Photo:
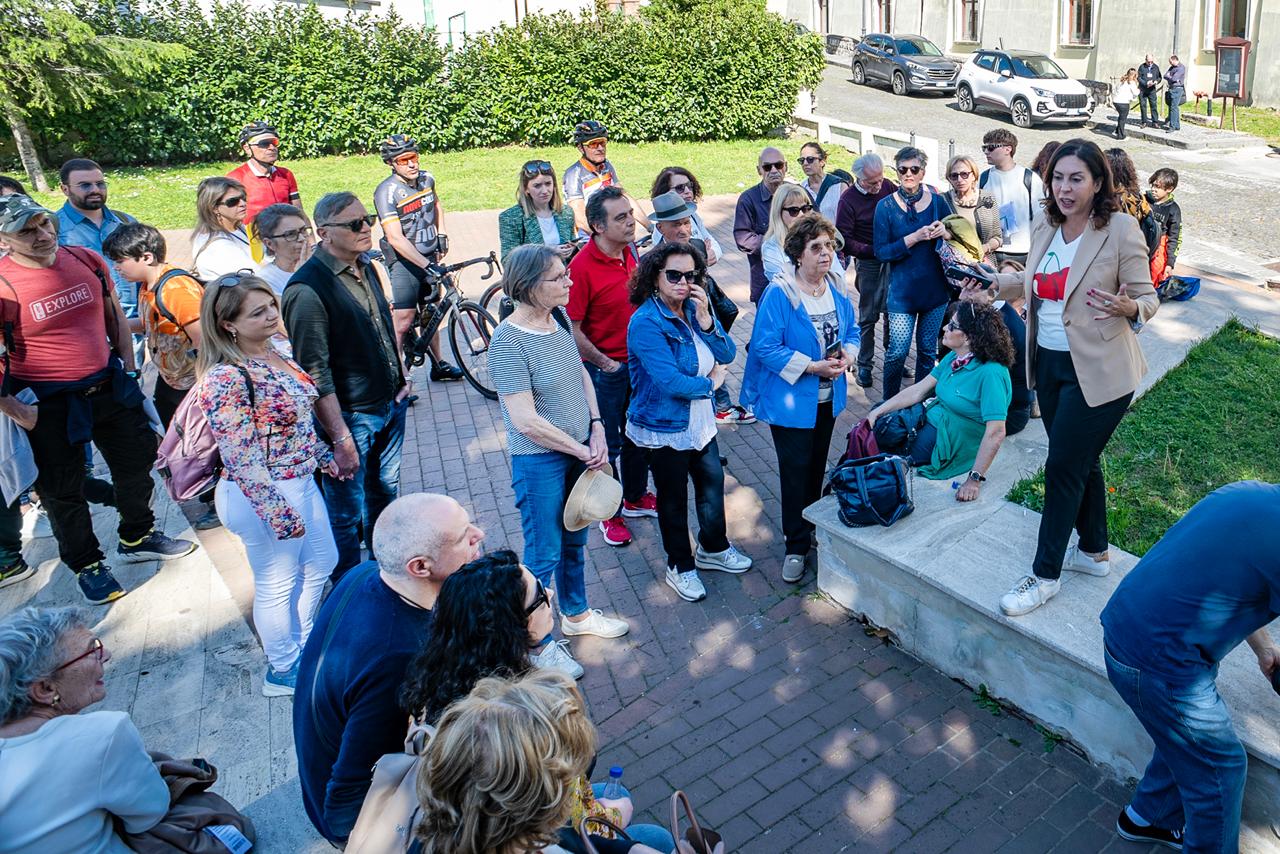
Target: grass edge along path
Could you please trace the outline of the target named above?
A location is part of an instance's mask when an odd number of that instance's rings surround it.
[[[1280,445],[1274,440],[1280,420],[1280,362],[1280,342],[1232,320],[1190,350],[1184,362],[1168,372],[1134,404],[1117,429],[1103,455],[1102,462],[1107,487],[1108,523],[1111,543],[1141,557],[1190,507],[1214,489],[1236,480],[1280,481]],[[1007,500],[1040,512],[1043,506],[1043,467],[1033,476],[1017,482],[1007,495]]]
[[[612,143],[608,157],[618,171],[624,187],[637,198],[648,199],[651,183],[661,169],[672,164],[686,167],[696,175],[706,195],[737,193],[759,181],[755,168],[760,149],[771,144],[781,148],[789,164],[788,174],[794,179],[802,174],[795,160],[805,139],[764,138],[721,141],[693,142]],[[422,166],[434,176],[446,217],[450,211],[505,209],[515,203],[519,169],[528,160],[543,159],[554,164],[558,180],[579,155],[568,145],[556,147],[511,146],[443,152],[423,152]],[[162,229],[193,228],[197,184],[204,177],[226,174],[237,162],[217,161],[173,166],[107,168],[106,176],[110,185],[109,205]],[[372,209],[373,190],[391,171],[376,154],[326,157],[290,160],[286,139],[281,164],[293,171],[308,212],[325,192],[352,190]],[[828,168],[851,168],[852,154],[832,144]],[[56,189],[51,194],[33,194],[42,203],[55,209],[66,201]],[[57,186],[57,173],[49,174],[51,186]],[[26,175],[10,173],[27,186]]]

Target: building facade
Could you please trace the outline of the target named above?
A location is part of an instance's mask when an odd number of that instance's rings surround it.
[[[1227,36],[1244,37],[1252,42],[1245,86],[1255,104],[1280,106],[1280,0],[769,0],[769,8],[820,33],[857,37],[874,32],[916,33],[930,38],[945,52],[959,58],[982,47],[1036,50],[1052,57],[1075,78],[1113,82],[1150,52],[1164,69],[1171,54],[1177,54],[1188,67],[1187,93],[1192,100],[1196,91],[1213,92],[1215,62],[1214,39]]]

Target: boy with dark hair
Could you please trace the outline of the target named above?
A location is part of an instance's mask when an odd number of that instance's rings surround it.
[[[1179,178],[1178,173],[1172,168],[1159,168],[1148,178],[1151,189],[1145,194],[1159,231],[1159,243],[1153,255],[1152,267],[1154,283],[1158,287],[1173,274],[1182,239],[1182,216],[1180,207],[1173,197]]]

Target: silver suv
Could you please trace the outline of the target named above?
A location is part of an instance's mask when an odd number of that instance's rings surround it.
[[[1095,106],[1094,98],[1083,84],[1071,78],[1049,57],[1041,53],[1023,51],[981,50],[970,56],[960,70],[956,85],[956,104],[962,112],[972,112],[979,106],[992,106],[1009,113],[1014,124],[1021,128],[1028,128],[1038,122],[1062,121],[1085,124]]]

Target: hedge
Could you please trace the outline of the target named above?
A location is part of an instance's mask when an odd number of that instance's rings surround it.
[[[561,144],[575,123],[591,116],[605,121],[618,141],[721,139],[763,135],[788,121],[798,90],[816,86],[823,68],[821,41],[765,9],[763,0],[657,0],[634,17],[606,11],[602,5],[581,14],[529,15],[519,23],[469,37],[450,52],[431,31],[407,25],[392,13],[383,18],[350,13],[341,21],[322,16],[314,6],[250,8],[239,2],[215,3],[207,16],[193,0],[149,6],[105,0],[89,20],[101,31],[180,43],[192,48],[191,56],[149,76],[135,89],[92,110],[33,117],[31,124],[43,153],[51,161],[72,151],[115,164],[180,162],[235,156],[235,131],[251,119],[269,119],[287,141],[289,157],[370,151],[389,132],[407,132],[434,150],[506,144]]]

